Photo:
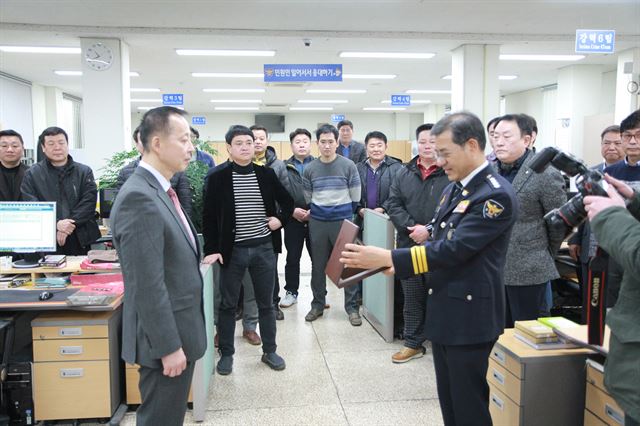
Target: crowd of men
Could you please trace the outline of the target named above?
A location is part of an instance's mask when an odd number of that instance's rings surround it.
[[[292,156],[283,162],[269,144],[269,133],[265,127],[233,125],[224,136],[229,160],[217,166],[191,143],[197,132],[188,126],[183,111],[164,106],[148,112],[132,136],[141,156],[124,167],[117,181],[123,192],[114,205],[114,239],[121,256],[136,253],[136,264],[122,263],[127,287],[123,355],[146,368],[142,385],[150,398],[162,400],[155,389],[166,378],[192,374],[193,361],[201,356],[203,336],[187,330],[184,321],[202,321],[198,298],[187,296],[177,283],[163,285],[152,310],[147,299],[135,296],[137,291],[149,291],[151,285],[142,282],[153,267],[171,271],[181,270],[174,259],[163,259],[160,252],[185,248],[201,255],[189,216],[192,197],[184,171],[190,161],[205,161],[210,167],[204,186],[202,262],[220,265],[216,344],[221,355],[215,370],[222,375],[232,374],[236,312],[240,304],[243,312],[243,337],[251,344],[263,346],[262,362],[274,370],[284,370],[286,361],[277,354],[276,321],[284,318],[283,310],[297,303],[300,286],[300,260],[305,244],[312,261],[311,289],[313,298],[305,320],[310,323],[321,318],[327,306],[325,269],[344,218],[362,225],[365,208],[387,214],[397,231],[396,251],[350,246],[341,261],[356,267],[388,266],[400,282],[403,294],[404,348],[392,356],[392,363],[403,363],[425,355],[427,340],[432,344],[441,407],[446,424],[491,424],[488,408],[488,387],[485,378],[489,351],[505,327],[550,313],[550,282],[559,277],[554,260],[567,231],[549,226],[543,216],[567,202],[566,179],[553,166],[538,174],[531,169],[538,129],[534,118],[523,114],[508,114],[489,121],[485,127],[476,116],[465,112],[448,115],[436,124],[423,124],[415,130],[418,154],[406,163],[387,154],[388,137],[380,131],[367,132],[363,144],[353,139],[353,123],[324,124],[313,132],[299,128],[289,134]],[[22,138],[15,130],[0,131],[0,201],[57,201],[57,252],[71,255],[84,254],[100,235],[95,217],[96,186],[91,168],[72,160],[66,131],[50,126],[38,138],[44,157],[29,169],[21,162],[24,150]],[[636,111],[618,126],[607,127],[601,134],[602,163],[593,167],[617,178],[615,187],[627,198],[634,196],[619,181],[640,181],[640,111]],[[583,277],[601,236],[585,222],[569,241],[571,254],[582,266]],[[360,326],[361,286],[344,287],[344,308],[350,325]],[[284,294],[281,300],[276,260],[284,240],[286,251]],[[146,240],[159,251],[146,265],[138,248]],[[640,418],[637,398],[625,404],[633,418]],[[628,265],[621,261],[613,265],[623,284]],[[174,318],[169,334],[151,323]],[[144,217],[159,206],[166,206],[166,218]],[[131,238],[145,226],[160,228],[142,238]],[[613,307],[621,287],[616,285],[608,299]],[[156,199],[143,194],[148,186],[159,193]],[[311,156],[312,138],[317,142],[319,157]],[[185,241],[169,242],[182,232]],[[144,408],[139,414],[158,420]],[[487,140],[493,151],[484,155]],[[188,256],[180,264],[194,263]],[[191,317],[180,311],[190,308]],[[184,394],[185,382],[178,389]]]

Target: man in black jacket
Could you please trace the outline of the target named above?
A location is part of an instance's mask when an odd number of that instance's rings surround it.
[[[230,161],[212,170],[207,182],[203,211],[204,263],[212,264],[219,261],[221,268],[221,303],[218,322],[219,345],[221,356],[216,368],[219,374],[226,375],[232,373],[234,347],[235,313],[243,277],[248,269],[250,274],[259,310],[259,321],[263,344],[262,361],[275,370],[284,370],[285,362],[276,352],[276,335],[275,312],[273,304],[273,293],[276,263],[275,256],[281,245],[280,229],[293,212],[293,200],[272,169],[252,164],[254,135],[246,126],[232,126],[225,136]]]
[[[4,130],[0,132],[0,201],[21,201],[21,195],[20,187],[28,166],[21,163],[24,152],[23,140],[20,134],[13,130]]]
[[[192,211],[192,194],[190,184],[185,172],[178,172],[173,175],[170,181],[171,186],[175,191],[182,207],[190,218],[191,217]],[[129,177],[131,176],[138,166],[142,156],[139,157],[125,165],[120,171],[117,178],[117,189],[119,190]],[[134,131],[132,136],[137,150],[142,155],[143,147],[139,137],[139,127],[134,130]]]
[[[443,190],[450,182],[442,169],[436,163],[435,139],[430,133],[433,124],[423,124],[417,128],[416,133],[418,144],[418,155],[398,172],[391,186],[390,196],[387,202],[387,212],[397,231],[397,248],[407,248],[424,243],[429,235],[426,225],[430,223],[437,207]],[[392,363],[403,363],[423,356],[426,350],[422,345],[425,340],[424,332],[429,274],[420,274],[401,280],[404,299],[403,311],[404,323],[404,348],[392,356]]]
[[[306,129],[299,128],[289,134],[293,155],[285,163],[288,176],[287,188],[294,201],[293,219],[284,226],[284,238],[287,255],[285,267],[285,287],[286,293],[284,299],[280,302],[280,306],[285,308],[297,303],[300,269],[300,259],[305,242],[310,257],[311,249],[308,224],[310,212],[309,205],[304,198],[303,175],[304,167],[315,159],[310,152],[311,138],[311,133]]]
[[[95,217],[97,189],[91,168],[83,164],[75,162],[68,152],[68,138],[66,132],[58,127],[49,127],[43,131],[38,140],[45,158],[30,168],[25,175],[21,188],[23,200],[28,201],[55,201],[56,205],[57,223],[56,222],[58,248],[56,253],[70,255],[86,255],[91,245],[101,236]]]

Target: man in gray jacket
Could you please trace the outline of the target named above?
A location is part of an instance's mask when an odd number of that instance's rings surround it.
[[[527,128],[529,121],[520,115],[504,115],[494,128],[494,145],[497,158],[496,166],[500,174],[511,182],[518,198],[520,209],[520,213],[511,234],[504,273],[506,292],[506,328],[513,327],[515,321],[535,319],[539,317],[540,307],[548,281],[558,278],[559,274],[555,266],[554,257],[564,238],[565,229],[550,229],[543,218],[545,214],[567,202],[564,181],[559,171],[552,167],[547,168],[544,173],[537,174],[528,167],[536,154],[526,148],[530,145],[531,129]]]

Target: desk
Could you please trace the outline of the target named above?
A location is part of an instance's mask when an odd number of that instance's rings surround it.
[[[204,356],[196,362],[192,384],[193,400],[193,418],[197,421],[204,421],[209,385],[213,375],[215,356],[213,325],[213,310],[214,300],[213,271],[211,265],[201,265],[200,269],[203,279],[203,305],[206,325],[207,349]],[[66,305],[66,302],[44,302],[36,301],[21,305],[8,303],[0,303],[0,311],[41,310],[47,311],[54,310],[108,311],[117,309],[122,302],[122,295],[107,306],[95,306],[73,307]],[[88,271],[79,269],[83,257],[68,257],[66,268],[44,268],[0,270],[4,274],[31,274],[33,278],[40,274],[52,272],[61,273],[71,273],[75,272],[90,273],[104,272],[94,270]],[[117,425],[115,418],[122,412],[120,407],[111,422]],[[119,368],[122,369],[122,363],[119,363]],[[37,290],[38,294],[43,290]],[[106,272],[117,272],[107,270]]]

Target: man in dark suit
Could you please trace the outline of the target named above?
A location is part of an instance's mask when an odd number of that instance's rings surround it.
[[[366,150],[364,144],[360,143],[353,139],[353,123],[349,120],[343,120],[338,123],[337,128],[339,133],[338,146],[336,150],[337,154],[348,158],[357,164],[366,160]]]
[[[285,370],[286,363],[276,352],[276,319],[273,298],[276,269],[275,257],[281,246],[281,234],[279,230],[293,212],[293,200],[272,169],[252,163],[254,148],[254,134],[248,127],[237,125],[231,127],[225,136],[230,161],[213,169],[207,179],[203,211],[204,263],[211,264],[218,262],[221,267],[220,289],[221,301],[217,326],[221,356],[215,368],[220,375],[230,375],[233,369],[235,313],[243,278],[248,270],[250,275],[258,308],[259,322],[263,346],[262,361],[275,371]]]
[[[117,195],[111,214],[114,243],[119,253],[125,286],[123,317],[122,357],[128,363],[140,365],[140,390],[142,402],[137,412],[137,425],[182,425],[187,406],[187,402],[195,361],[203,356],[207,345],[202,300],[202,280],[199,268],[200,253],[194,229],[169,182],[172,176],[187,167],[193,150],[188,123],[184,111],[171,107],[160,107],[148,111],[143,117],[140,132],[144,150],[139,165]]]
[[[389,267],[401,279],[431,271],[428,294],[425,336],[432,344],[439,400],[445,425],[492,425],[489,409],[489,387],[486,380],[489,353],[504,328],[504,301],[503,272],[510,233],[517,218],[517,200],[511,185],[496,173],[484,157],[485,137],[483,125],[477,117],[467,112],[453,113],[440,120],[430,132],[436,137],[437,164],[444,169],[449,179],[454,182],[445,189],[433,221],[433,234],[425,244],[391,251],[376,247],[348,244],[340,260],[348,266],[366,268]]]

